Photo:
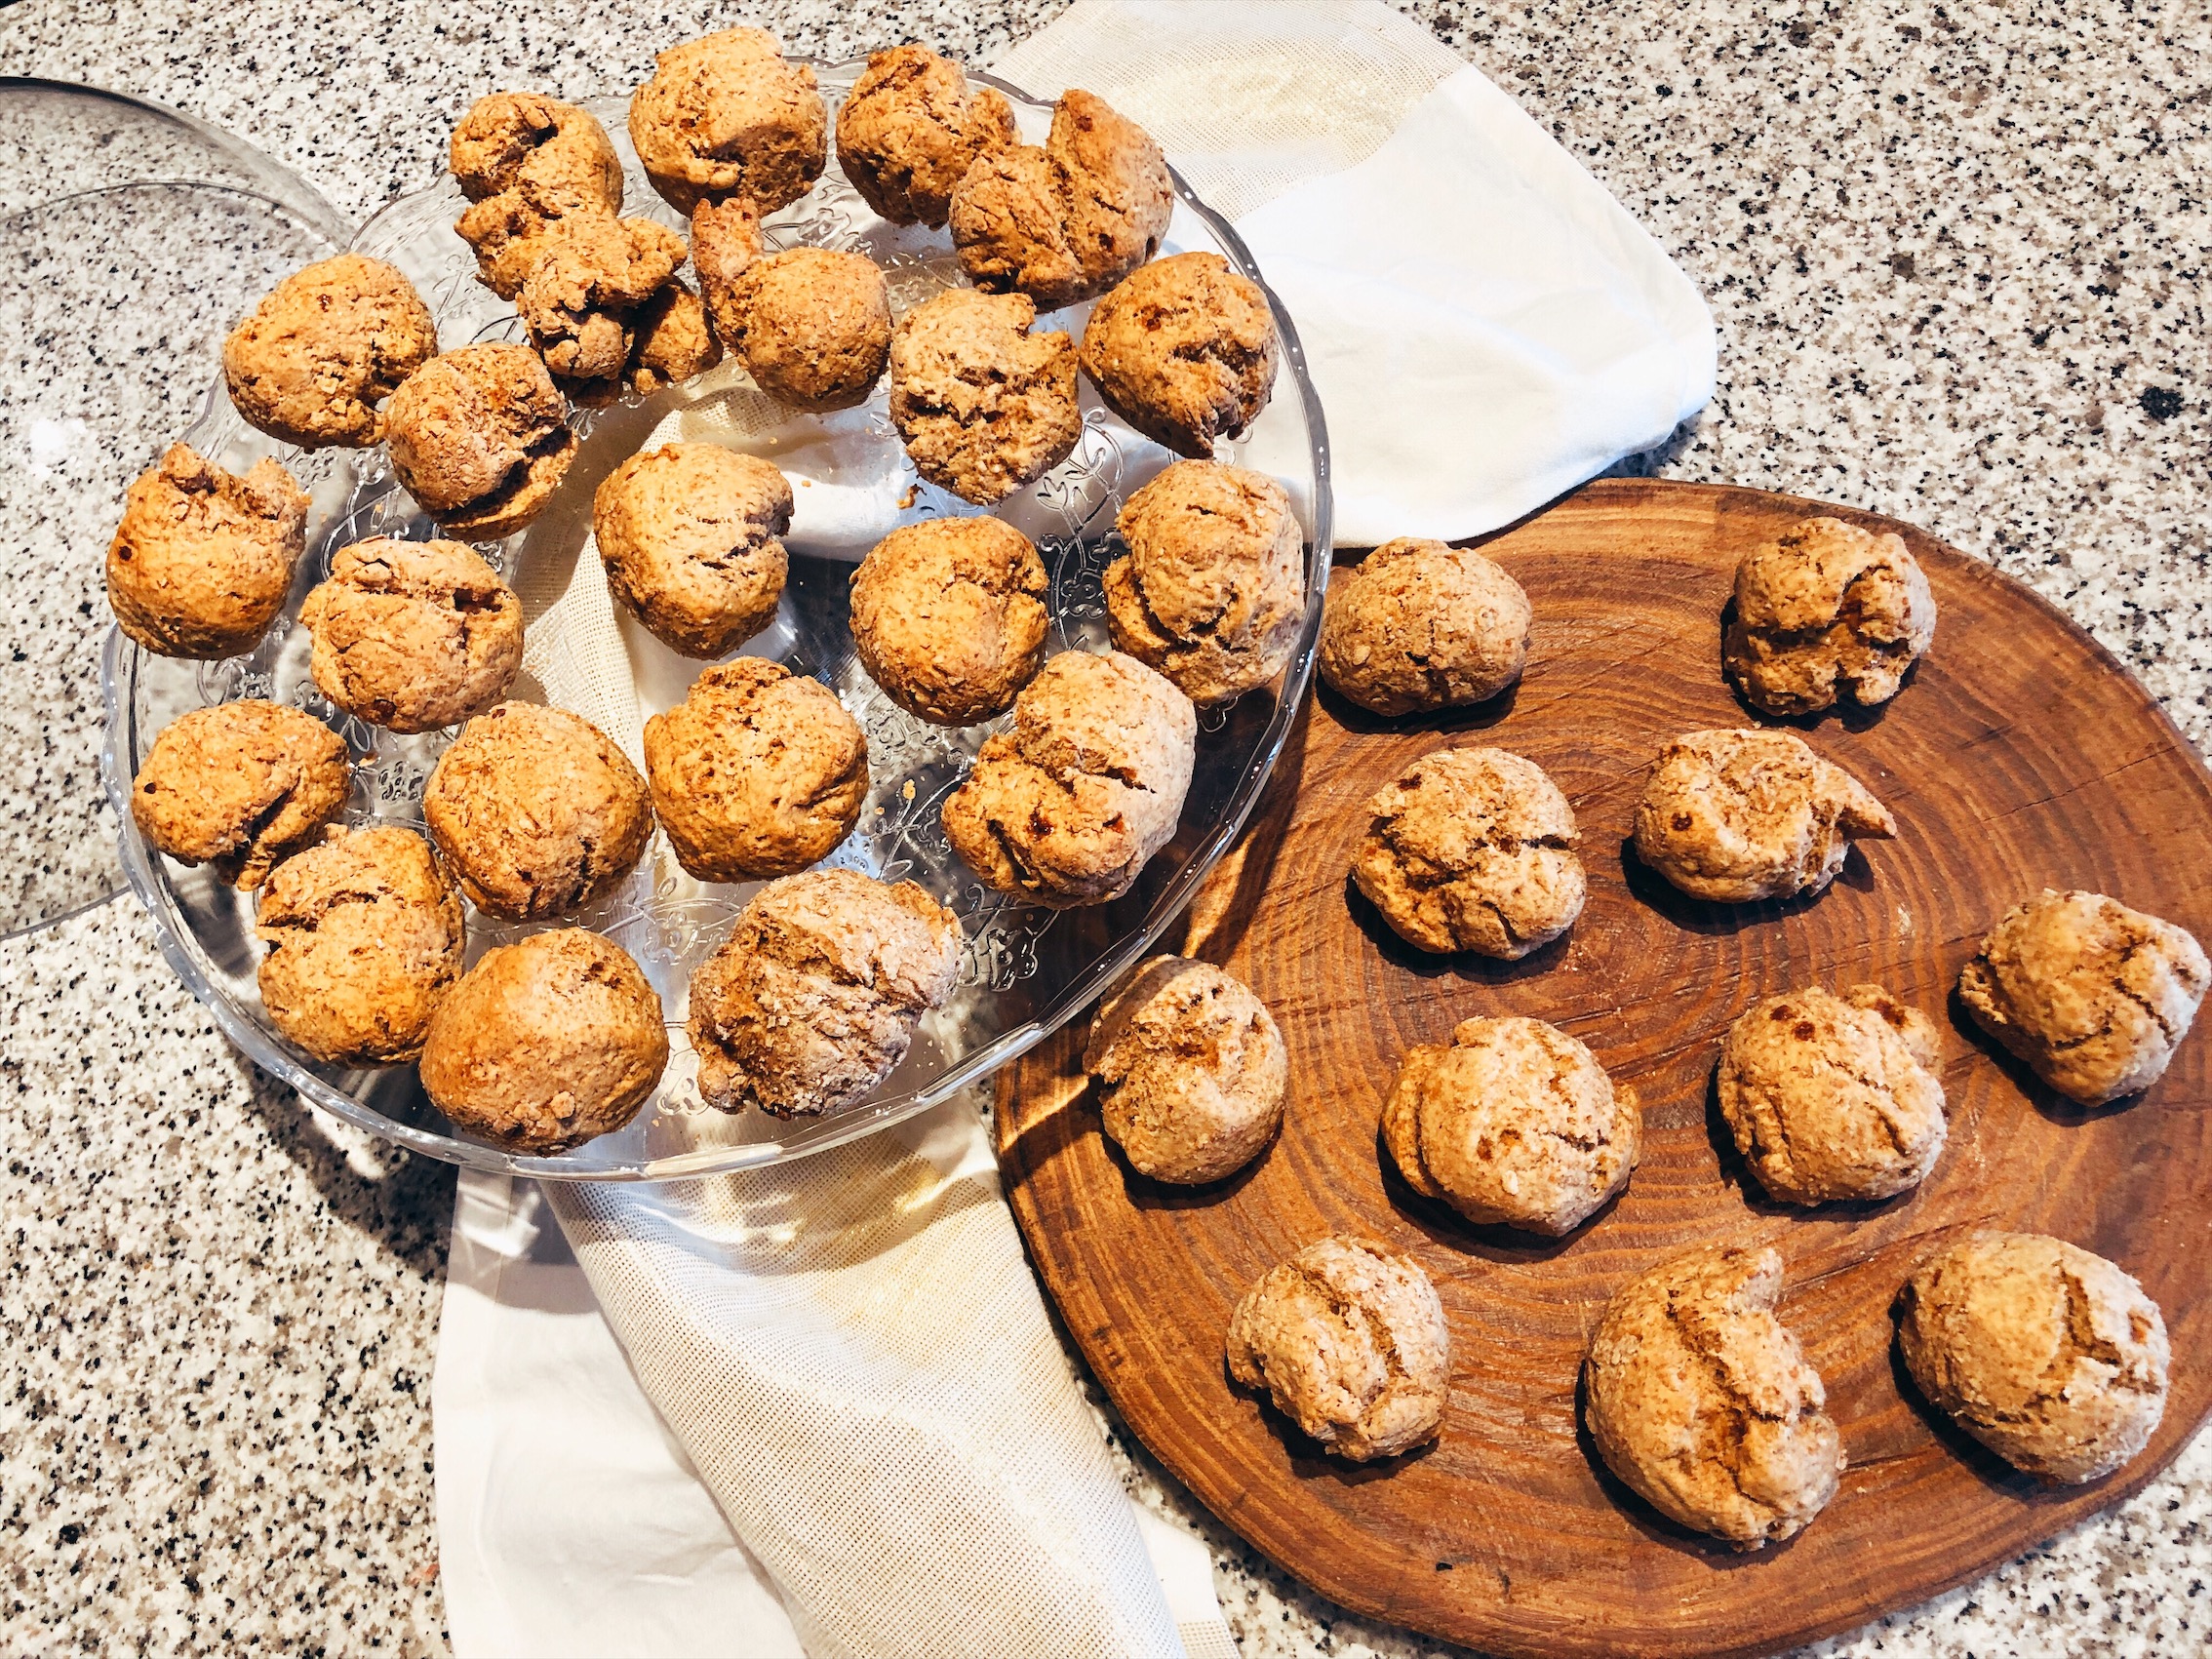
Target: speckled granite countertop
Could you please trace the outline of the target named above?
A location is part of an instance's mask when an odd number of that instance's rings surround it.
[[[1759,21],[1731,0],[1424,0],[1407,8],[1528,106],[1629,205],[1705,286],[1721,329],[1720,391],[1703,419],[1641,468],[1809,494],[1909,518],[2025,577],[2088,626],[2146,680],[2200,748],[2212,743],[2212,342],[2202,293],[2212,231],[2212,24],[2194,0],[1808,3]],[[0,1072],[11,1116],[0,1210],[9,1272],[0,1302],[0,1651],[440,1653],[427,1411],[452,1175],[336,1131],[237,1058],[160,961],[144,917],[126,898],[0,943]],[[449,124],[476,95],[513,85],[582,97],[638,83],[660,45],[737,20],[775,26],[793,50],[839,57],[909,37],[981,62],[1056,12],[1055,0],[791,0],[737,9],[659,0],[407,6],[340,0],[233,0],[220,6],[17,0],[0,30],[0,70],[138,91],[209,119],[299,171],[350,217],[432,177]],[[2212,1649],[2212,1437],[2130,1504],[1975,1586],[1822,1652],[1997,1656],[2176,1653]],[[86,541],[0,571],[0,773],[17,781],[5,833],[54,867],[22,884],[31,911],[105,890],[93,742],[99,546]],[[1284,1580],[1201,1518],[1219,1550],[1217,1583],[1245,1656],[1424,1653],[1433,1645],[1353,1620]],[[1128,1468],[1144,1501],[1189,1509],[1137,1453]],[[115,488],[145,462],[115,456]]]

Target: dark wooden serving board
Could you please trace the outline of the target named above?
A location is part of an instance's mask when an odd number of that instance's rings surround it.
[[[1094,1370],[1141,1440],[1225,1521],[1285,1569],[1357,1611],[1504,1655],[1756,1655],[1854,1626],[1974,1576],[2131,1492],[2171,1458],[2212,1405],[2212,1030],[2192,1035],[2162,1083],[2135,1101],[2089,1113],[2057,1098],[1979,1040],[1951,996],[1959,967],[2003,909],[2044,885],[2101,889],[2212,938],[2212,778],[2153,699],[2087,635],[2025,587],[1907,526],[1800,500],[1719,487],[1607,480],[1591,485],[1485,543],[1531,594],[1536,618],[1528,672],[1503,704],[1412,724],[1373,719],[1323,691],[1284,754],[1248,832],[1193,904],[1187,949],[1244,976],[1276,1013],[1290,1048],[1290,1095],[1283,1136],[1252,1167],[1213,1189],[1172,1190],[1135,1176],[1105,1142],[1081,1072],[1082,1021],[1001,1074],[997,1111],[1008,1193],[1037,1268]],[[1658,745],[1685,729],[1755,724],[1719,673],[1718,621],[1741,552],[1814,510],[1901,533],[1928,572],[1941,611],[1933,651],[1884,713],[1797,723],[1815,748],[1862,777],[1899,815],[1900,839],[1862,847],[1820,899],[1727,909],[1687,901],[1623,854],[1633,804]],[[1587,1334],[1615,1286],[1679,1248],[1713,1240],[1774,1244],[1788,1264],[1783,1313],[1824,1377],[1851,1462],[1836,1501],[1790,1545],[1742,1556],[1667,1522],[1603,1472],[1579,1422],[1576,1382]],[[2165,1309],[2176,1358],[2170,1405],[2150,1449],[2114,1479],[2052,1489],[2008,1470],[1919,1402],[1894,1356],[1890,1301],[1933,1238],[1973,1223],[2054,1233],[2117,1260]],[[1537,1015],[1575,1033],[1645,1102],[1646,1148],[1626,1196],[1561,1243],[1474,1226],[1409,1193],[1377,1156],[1378,1114],[1399,1054],[1475,1013]],[[1785,1210],[1751,1188],[1710,1098],[1718,1040],[1743,1006],[1786,987],[1876,980],[1939,1017],[1952,1135],[1922,1189],[1884,1204]],[[1543,765],[1577,809],[1591,899],[1570,936],[1519,965],[1426,957],[1400,943],[1345,880],[1365,798],[1421,753],[1472,741],[1505,746]],[[1225,1374],[1222,1336],[1237,1297],[1270,1266],[1314,1238],[1359,1231],[1413,1253],[1437,1283],[1452,1327],[1454,1383],[1440,1441],[1423,1453],[1357,1469],[1327,1458]]]

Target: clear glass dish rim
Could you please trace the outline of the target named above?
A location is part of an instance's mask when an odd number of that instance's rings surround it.
[[[1312,535],[1307,564],[1307,613],[1270,718],[1225,813],[1211,826],[1134,929],[1099,957],[1035,1018],[999,1036],[921,1091],[878,1110],[856,1109],[849,1132],[826,1134],[798,1150],[771,1144],[707,1149],[613,1166],[578,1167],[560,1156],[522,1155],[399,1124],[367,1107],[306,1067],[220,992],[193,956],[186,925],[130,810],[137,675],[144,653],[111,624],[102,651],[101,686],[106,721],[100,776],[119,821],[119,853],[128,886],[153,919],[160,953],[234,1047],[265,1072],[347,1124],[423,1156],[468,1168],[542,1180],[651,1183],[694,1178],[808,1158],[873,1134],[930,1109],[1027,1051],[1088,1007],[1182,915],[1199,887],[1241,834],[1308,699],[1332,547],[1333,501],[1325,422],[1293,322],[1230,222],[1198,198],[1178,172],[1169,167],[1174,190],[1265,295],[1307,427],[1313,474]],[[1035,110],[1052,106],[985,70],[968,74]],[[797,59],[819,71],[845,72],[866,61]],[[172,116],[175,112],[122,95],[102,94]],[[209,399],[219,395],[219,382],[210,382]]]

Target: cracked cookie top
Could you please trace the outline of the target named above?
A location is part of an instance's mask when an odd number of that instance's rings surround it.
[[[970,88],[961,66],[916,44],[874,53],[840,109],[836,125],[836,147],[841,170],[874,210],[890,223],[945,226],[954,190],[976,161],[1013,146],[1018,138],[1011,103],[994,88]]]
[[[551,374],[562,383],[613,382],[631,363],[637,313],[664,289],[688,256],[684,239],[663,225],[643,217],[617,218],[610,215],[576,215],[564,219],[544,237],[541,255],[520,290],[516,304],[533,345]]]
[[[270,436],[304,449],[370,447],[384,434],[377,406],[438,352],[433,315],[403,274],[389,264],[350,252],[309,265],[282,281],[227,338],[222,351],[227,390],[241,417]]]
[[[1782,1258],[1774,1249],[1712,1245],[1690,1250],[1635,1280],[1611,1296],[1591,1342],[1586,1370],[1586,1417],[1599,1450],[1613,1473],[1671,1520],[1750,1550],[1803,1530],[1835,1494],[1846,1461],[1837,1427],[1825,1411],[1825,1387],[1794,1335],[1773,1313],[1782,1284]]]
[[[1712,730],[1687,733],[1668,744],[1652,767],[1634,817],[1634,844],[1639,859],[1686,894],[1709,901],[1738,903],[1822,892],[1841,870],[1853,839],[1892,839],[1898,828],[1888,810],[1854,776],[1821,757],[1793,732],[1763,730]]]
[[[1114,645],[1164,674],[1201,706],[1223,703],[1275,679],[1290,658],[1305,612],[1304,539],[1284,488],[1266,474],[1205,460],[1173,463],[1128,497],[1116,522],[1129,552],[1107,568],[1102,586]]]
[[[645,754],[654,809],[683,869],[702,881],[738,882],[792,875],[830,854],[857,823],[869,785],[866,740],[858,725],[824,684],[759,657],[741,657],[702,671],[681,704],[652,718],[645,727]]]
[[[752,258],[730,280],[714,314],[724,342],[764,393],[779,402],[803,410],[824,412],[849,408],[866,401],[884,372],[890,350],[891,321],[888,285],[883,271],[863,253],[804,246]]]
[[[1790,715],[1826,709],[1845,696],[1860,706],[1879,705],[1895,695],[1906,673],[1931,644],[1936,623],[1935,602],[1923,572],[1896,533],[1876,534],[1834,518],[1815,517],[1792,526],[1769,544],[1745,555],[1736,573],[1733,604],[1722,642],[1725,671],[1749,703],[1769,714]]]
[[[752,1106],[779,1118],[819,1114],[860,1101],[893,1071],[909,1047],[919,1014],[943,1004],[959,968],[964,938],[958,920],[912,881],[890,886],[850,870],[810,871],[768,884],[739,916],[729,940],[693,974],[688,1030],[698,1060],[698,1085],[707,1104],[731,1113]]]
[[[334,731],[300,709],[264,700],[245,699],[188,711],[159,732],[132,785],[132,812],[138,829],[156,849],[186,864],[211,863],[222,881],[247,890],[261,887],[278,861],[309,842],[343,810],[352,786],[347,747]]]
[[[945,801],[941,817],[953,850],[994,890],[1050,907],[1105,903],[1129,889],[1146,864],[1174,835],[1193,767],[1197,716],[1189,698],[1160,675],[1123,652],[1076,651],[1052,657],[1014,700],[1011,728],[985,740],[968,776]]]
[[[1339,1235],[1309,1244],[1263,1276],[1238,1303],[1227,1333],[1227,1359],[1233,1377],[1249,1388],[1266,1388],[1276,1406],[1332,1455],[1357,1463],[1393,1456],[1436,1438],[1449,1386],[1449,1335],[1436,1288],[1416,1261],[1365,1239]]]
[[[255,930],[267,949],[257,973],[263,1008],[284,1037],[323,1061],[350,1065],[382,1065],[414,1059],[421,1052],[431,1015],[461,971],[464,942],[462,902],[419,833],[388,823],[350,831],[331,826],[324,840],[279,864],[257,901]]]
[[[1904,1286],[1898,1305],[1899,1347],[1918,1388],[1964,1430],[2018,1468],[2049,1480],[2078,1483],[2109,1475],[2140,1452],[2162,1417],[2168,1387],[2169,1343],[2161,1312],[2135,1280],[2111,1261],[2056,1238],[1984,1230],[1952,1243],[1924,1261]]]
[[[503,298],[514,299],[543,255],[548,234],[567,217],[613,218],[623,204],[621,162],[603,125],[583,108],[533,93],[495,93],[478,100],[455,128],[449,142],[449,165],[470,206],[454,226],[477,257],[480,280]]]
[[[2054,1089],[2084,1105],[2096,1105],[2148,1087],[2161,1077],[2192,1024],[2212,978],[2203,950],[2188,930],[2094,892],[2045,890],[2004,914],[1963,968],[1958,984],[1959,999],[1979,1025]]]
[[[241,478],[209,461],[185,445],[176,444],[133,483],[105,562],[106,592],[118,624],[128,637],[150,652],[189,659],[215,660],[251,652],[280,613],[304,545],[309,497],[284,466],[264,456]]]
[[[1278,347],[1265,294],[1218,255],[1192,251],[1160,259],[1138,269],[1097,302],[1085,329],[1079,361],[1110,409],[1143,434],[1185,456],[1210,458],[1216,440],[1235,440],[1255,419],[1268,401],[1278,369]]]
[[[1724,1041],[1716,1078],[1718,1106],[1751,1171],[1773,1199],[1799,1204],[1886,1198],[1916,1186],[1929,1173],[1943,1150],[1947,1133],[1935,1025],[1925,1014],[1897,1001],[1876,985],[1859,984],[1837,994],[1815,987],[1761,1000],[1737,1018]]]
[[[1319,652],[1323,679],[1341,695],[1377,714],[1396,716],[1486,701],[1518,681],[1525,662],[1532,612],[1525,593],[1508,573],[1481,552],[1423,538],[1404,537],[1383,543],[1357,566],[1332,573]]]
[[[777,38],[760,29],[739,27],[716,32],[658,53],[653,73],[631,99],[627,125],[639,161],[656,191],[681,213],[689,214],[703,197],[750,197],[761,213],[772,213],[808,193],[821,174],[827,157],[828,114],[811,66],[783,59]]]
[[[323,692],[349,714],[395,731],[417,734],[456,724],[503,697],[522,664],[523,631],[521,601],[474,550],[453,541],[411,542],[380,537],[341,547],[332,558],[329,577],[308,594],[299,617],[312,636],[311,673]]]
[[[977,505],[992,505],[1036,479],[1070,454],[1081,434],[1075,349],[1068,334],[1030,334],[1037,308],[1027,296],[952,289],[918,305],[900,320],[891,336],[889,413],[920,476]]]
[[[1030,539],[1006,522],[985,516],[932,519],[895,530],[867,554],[851,577],[849,618],[856,652],[869,674],[897,705],[933,725],[964,726],[998,717],[1041,667],[1049,619],[1045,603],[1050,583]]]
[[[612,592],[655,637],[686,656],[721,657],[766,628],[774,614],[788,575],[788,555],[781,537],[788,533],[794,509],[792,486],[770,461],[712,444],[681,443],[642,452],[625,459],[600,485],[593,499],[593,533]]]
[[[1417,1193],[1446,1202],[1477,1224],[1501,1224],[1555,1237],[1570,1232],[1626,1186],[1641,1150],[1641,1116],[1635,1090],[1616,1086],[1586,1046],[1549,1023],[1523,1017],[1477,1018],[1458,1024],[1449,1046],[1418,1045],[1404,1055],[1383,1110],[1382,1136],[1401,1174]]]
[[[635,962],[621,947],[594,932],[573,928],[542,932],[487,952],[449,993],[431,1019],[419,1067],[423,1088],[456,1127],[514,1151],[540,1154],[561,1152],[628,1125],[658,1084],[670,1052],[660,1001]]]
[[[1355,851],[1350,872],[1356,885],[1402,938],[1421,949],[1441,954],[1469,949],[1504,961],[1521,958],[1563,934],[1580,915],[1587,896],[1586,874],[1577,852],[1578,830],[1571,807],[1553,781],[1531,761],[1497,748],[1466,748],[1426,755],[1367,801],[1369,828]]]
[[[1096,1080],[1104,1129],[1142,1175],[1182,1185],[1219,1181],[1249,1163],[1272,1139],[1282,1122],[1287,1079],[1287,1048],[1266,1006],[1243,982],[1212,964],[1165,955],[1147,962],[1099,1008],[1084,1057],[1085,1070]]]
[[[530,524],[549,500],[574,457],[578,439],[566,422],[567,405],[542,362],[528,346],[506,342],[489,342],[461,348],[431,360],[398,388],[386,413],[385,431],[394,474],[413,497],[447,531],[476,543],[500,539]]]
[[[508,701],[469,721],[440,758],[423,792],[423,810],[429,833],[469,899],[481,909],[512,921],[545,920],[564,914],[611,890],[636,867],[653,824],[645,781],[621,751],[592,724],[565,709]]]

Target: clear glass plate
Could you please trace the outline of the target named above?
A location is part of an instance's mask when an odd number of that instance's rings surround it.
[[[690,971],[718,946],[756,887],[701,884],[681,873],[658,832],[639,871],[615,892],[569,920],[609,933],[636,957],[663,999],[674,1055],[657,1095],[628,1127],[557,1157],[520,1156],[459,1133],[430,1105],[412,1067],[350,1071],[314,1062],[273,1031],[258,1004],[252,898],[150,851],[123,810],[120,843],[126,875],[155,916],[165,953],[237,1045],[307,1097],[374,1132],[455,1164],[556,1179],[664,1179],[765,1165],[840,1145],[928,1108],[1028,1047],[1087,1005],[1168,926],[1245,821],[1308,689],[1330,544],[1326,449],[1321,415],[1289,319],[1276,306],[1284,361],[1272,400],[1248,436],[1219,454],[1272,470],[1288,488],[1305,534],[1310,605],[1296,653],[1279,685],[1203,718],[1194,775],[1178,834],[1122,901],[1059,914],[987,892],[946,846],[937,810],[996,724],[949,732],[915,720],[885,699],[854,659],[845,599],[851,565],[892,523],[975,511],[915,476],[889,419],[883,386],[862,409],[813,417],[774,408],[728,362],[686,388],[573,415],[583,443],[565,488],[537,524],[487,552],[519,590],[533,623],[589,548],[589,499],[595,484],[666,421],[769,457],[799,479],[789,586],[774,624],[743,649],[828,683],[868,733],[872,790],[857,830],[829,861],[892,880],[915,879],[961,917],[968,938],[960,982],[946,1007],[925,1017],[905,1061],[868,1101],[820,1119],[786,1122],[704,1107],[683,1027]],[[314,712],[347,737],[358,767],[348,820],[420,823],[420,787],[452,732],[403,738],[348,719],[322,698],[306,670],[306,633],[288,619],[250,656],[202,665],[153,657],[112,634],[106,651],[107,785],[119,808],[150,739],[183,709],[241,696],[272,696]],[[1052,577],[1053,650],[1107,645],[1099,578],[1118,549],[1113,525],[1125,495],[1174,458],[1111,416],[1084,384],[1085,434],[1071,459],[995,510],[1036,540]],[[293,468],[316,501],[291,616],[336,548],[371,533],[425,538],[435,530],[393,481],[382,450],[302,454],[245,426],[218,388],[185,439],[234,471],[271,454]],[[443,346],[522,336],[512,307],[476,282],[472,256],[450,227],[465,204],[451,179],[388,205],[353,242],[405,270],[435,310]],[[765,222],[767,243],[863,249],[889,272],[894,314],[961,280],[947,234],[882,222],[845,180],[833,160],[816,190]],[[679,700],[697,670],[623,618],[618,624],[641,718]],[[1217,251],[1257,281],[1244,245],[1181,182],[1166,250]],[[626,138],[626,99],[590,101],[626,166],[626,212],[685,226],[648,186]],[[470,913],[470,955],[535,929]],[[1042,141],[1051,110],[1006,87],[1029,141]],[[834,112],[863,64],[815,65]],[[1038,322],[1079,336],[1088,307],[1070,307]]]
[[[0,568],[0,659],[10,666],[0,708],[0,767],[18,806],[0,820],[0,934],[27,928],[107,897],[122,888],[114,817],[99,783],[102,715],[99,645],[110,622],[102,586],[103,556],[129,482],[203,409],[209,366],[234,320],[281,275],[344,244],[345,225],[306,185],[238,142],[171,110],[93,89],[11,78],[0,82],[0,535],[12,556]]]

